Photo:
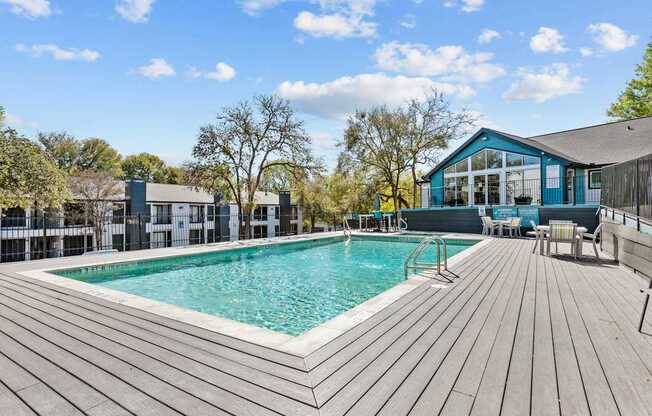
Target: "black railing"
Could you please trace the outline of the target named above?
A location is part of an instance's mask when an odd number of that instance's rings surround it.
[[[652,221],[652,154],[643,157],[603,168],[602,173],[603,192],[602,193],[601,205],[614,209],[638,218],[642,218]]]
[[[216,215],[202,213],[176,216],[172,215],[161,215],[149,216],[141,215],[89,217],[71,217],[44,215],[26,215],[4,216],[0,219],[0,262],[20,261],[56,257],[79,255],[90,252],[110,250],[124,251],[222,242],[255,238],[267,238],[297,234],[301,229],[294,216],[290,216],[289,227],[282,226],[283,216],[276,220],[271,219],[263,225],[253,214],[248,232],[246,226],[247,218],[236,214]]]

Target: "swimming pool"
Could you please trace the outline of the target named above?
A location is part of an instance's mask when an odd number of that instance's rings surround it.
[[[387,290],[404,280],[403,262],[421,239],[413,237],[355,236],[347,244],[342,237],[337,237],[220,251],[211,253],[97,266],[50,272],[57,275],[252,325],[294,336],[301,334]],[[473,245],[476,241],[468,240],[448,240],[448,253],[450,257]]]

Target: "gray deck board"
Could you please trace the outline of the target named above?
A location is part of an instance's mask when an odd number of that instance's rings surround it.
[[[84,415],[95,416],[150,415],[313,415],[318,416],[415,415],[652,415],[652,336],[638,333],[636,327],[643,298],[637,290],[645,286],[645,280],[609,262],[576,261],[567,256],[548,257],[531,254],[532,240],[498,239],[450,268],[459,276],[447,288],[433,287],[429,281],[306,357],[284,353],[13,273],[0,266],[0,415]]]

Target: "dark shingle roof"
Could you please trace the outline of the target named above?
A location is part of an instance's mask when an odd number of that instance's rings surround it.
[[[652,117],[644,117],[632,120],[615,122],[594,126],[530,137],[528,140],[536,142],[554,149],[572,158],[585,164],[605,165],[629,160],[652,153]]]

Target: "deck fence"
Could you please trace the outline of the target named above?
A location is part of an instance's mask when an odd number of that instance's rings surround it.
[[[640,221],[648,222],[652,221],[652,154],[635,159],[603,168],[602,173],[603,190],[602,194],[601,205],[611,209],[610,214],[615,217],[618,213],[622,218],[625,225],[629,219],[637,221],[637,227],[640,231]]]

